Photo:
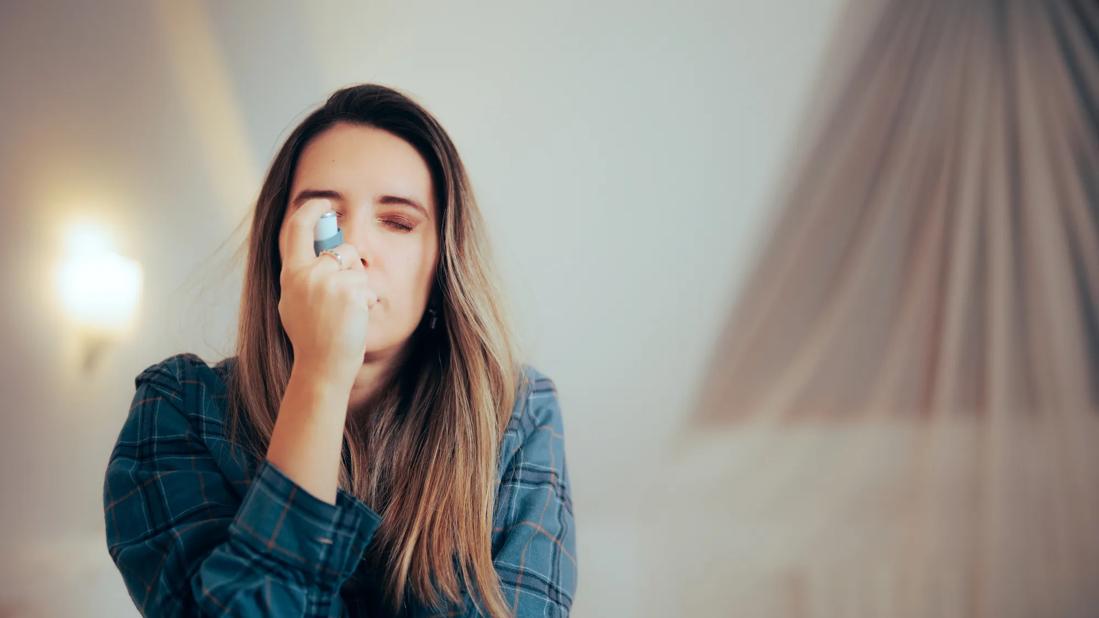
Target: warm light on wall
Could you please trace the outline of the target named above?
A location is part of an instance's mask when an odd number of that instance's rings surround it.
[[[68,251],[58,270],[57,277],[58,294],[64,311],[75,327],[81,342],[82,365],[86,371],[92,369],[104,350],[129,332],[133,325],[141,293],[142,283],[142,270],[140,264],[115,252],[108,236],[101,228],[90,224],[82,223],[72,225],[67,239]]]

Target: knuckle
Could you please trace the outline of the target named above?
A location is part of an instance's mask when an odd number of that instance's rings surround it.
[[[350,284],[353,282],[349,279],[341,279],[339,283],[338,289],[343,298],[348,299],[354,298],[357,292],[356,290],[356,286]]]
[[[353,263],[357,261],[360,256],[354,246],[345,242],[340,248],[340,252],[344,257],[345,263],[349,262]]]
[[[330,295],[338,295],[342,287],[341,283],[338,277],[325,277],[321,283],[323,290]]]

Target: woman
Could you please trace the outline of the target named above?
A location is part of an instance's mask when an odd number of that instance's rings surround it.
[[[257,203],[250,235],[236,355],[211,366],[192,354],[175,355],[138,374],[133,405],[110,458],[103,489],[108,549],[142,615],[367,616],[566,616],[577,585],[575,533],[559,406],[553,381],[517,359],[493,274],[482,220],[457,150],[438,122],[420,106],[394,90],[372,84],[339,90],[292,132],[270,167]],[[313,226],[329,210],[336,211],[345,242],[330,252],[314,254]]]

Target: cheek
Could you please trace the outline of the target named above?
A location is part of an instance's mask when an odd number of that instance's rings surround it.
[[[433,281],[435,266],[435,249],[425,242],[393,242],[380,249],[379,257],[384,264],[379,276],[380,293],[388,296],[389,306],[395,315],[407,316],[411,320],[419,320],[418,315],[427,303]]]
[[[426,280],[425,285],[430,288],[437,268],[439,257],[438,239],[433,232],[430,240],[422,250],[420,261],[422,278]]]
[[[423,255],[419,252],[407,256],[402,262],[400,268],[401,285],[405,296],[409,303],[415,304],[423,302],[430,289],[433,274],[431,262],[425,260]]]

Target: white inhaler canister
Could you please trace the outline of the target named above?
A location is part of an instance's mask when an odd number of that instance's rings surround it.
[[[343,243],[343,235],[337,224],[337,214],[333,211],[328,211],[322,215],[315,226],[314,233],[314,250],[317,257],[324,251],[335,247]]]

